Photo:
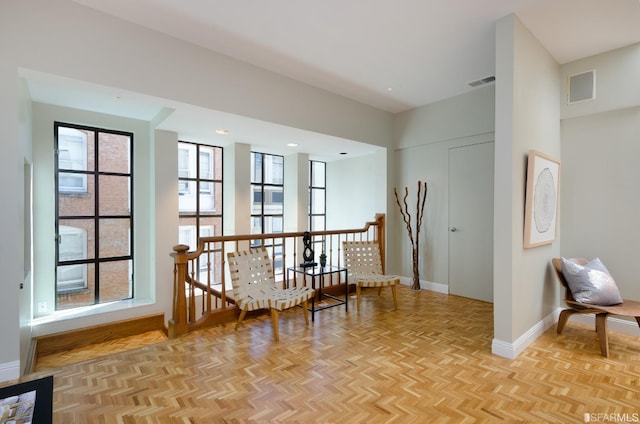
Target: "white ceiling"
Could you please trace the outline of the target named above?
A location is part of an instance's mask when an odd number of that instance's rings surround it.
[[[640,0],[327,0],[312,2],[301,0],[252,1],[248,0],[73,0],[78,3],[233,57],[238,59],[394,113],[430,103],[469,91],[468,82],[495,74],[495,21],[514,12],[560,64],[620,47],[640,42]],[[198,122],[190,122],[190,127],[183,126],[183,120],[195,113],[191,110],[186,114],[185,105],[175,105],[176,111],[160,126],[183,133],[185,128],[193,128],[192,132],[211,131]],[[269,143],[264,135],[267,123],[248,121],[244,141],[253,144]],[[32,95],[48,102],[45,94],[46,78],[41,77],[39,83],[29,84]],[[220,119],[234,125],[240,124],[241,118],[220,114]],[[314,134],[298,133],[290,136],[304,142],[308,136],[313,144]],[[281,144],[284,128],[273,127]],[[212,122],[212,111],[198,111],[209,117],[205,121]],[[249,131],[252,125],[260,126],[260,133]],[[263,140],[252,140],[258,134],[262,134]],[[89,89],[78,87],[78,94]],[[153,103],[153,98],[138,101]],[[191,135],[201,139],[204,133]],[[353,149],[366,149],[356,144]]]

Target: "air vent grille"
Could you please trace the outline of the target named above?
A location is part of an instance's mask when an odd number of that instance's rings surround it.
[[[494,80],[495,82],[495,76],[489,76],[484,78],[470,82],[467,84],[472,87],[476,87],[493,82]]]
[[[568,85],[568,103],[571,104],[595,99],[595,85],[596,81],[595,74],[595,69],[581,73],[572,75],[569,76]]]

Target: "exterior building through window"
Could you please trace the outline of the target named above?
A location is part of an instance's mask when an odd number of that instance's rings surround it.
[[[56,310],[65,309],[132,298],[134,289],[133,280],[133,205],[131,195],[133,191],[133,167],[132,162],[133,134],[129,133],[60,123],[55,123],[54,128],[55,151],[56,155],[55,173],[56,200],[55,204],[56,256]]]
[[[251,234],[267,234],[283,232],[284,216],[284,156],[253,152],[251,153]],[[274,265],[274,274],[279,275],[283,274],[282,247],[279,240],[267,241],[265,245],[269,250],[273,249]],[[254,247],[260,245],[258,241],[251,243]]]
[[[198,247],[198,238],[203,237],[218,236],[222,235],[222,213],[223,187],[222,176],[223,164],[221,147],[180,141],[178,145],[178,184],[179,206],[179,243],[188,245],[191,251]],[[208,254],[212,252],[214,260],[221,264],[221,251],[217,249],[204,252],[197,262],[201,281],[206,281],[206,274],[208,270]],[[221,274],[212,276],[216,283],[221,281]],[[213,268],[219,270],[222,268],[218,266]]]

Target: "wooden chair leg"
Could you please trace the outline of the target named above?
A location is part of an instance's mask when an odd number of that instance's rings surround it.
[[[309,324],[309,318],[308,307],[308,303],[306,300],[302,302],[303,311],[306,324],[307,327]]]
[[[271,311],[271,317],[274,333],[274,338],[276,342],[279,341],[279,336],[278,319],[279,315],[278,314],[278,310],[274,308],[271,308],[270,313]]]
[[[560,312],[558,323],[557,326],[557,334],[562,334],[562,332],[570,316],[577,312],[571,309],[566,309]]]
[[[396,284],[392,284],[394,285],[391,285],[392,294],[393,298],[394,306],[394,310],[397,310],[397,299]]]
[[[244,318],[246,316],[247,310],[246,308],[245,308],[241,310],[238,320],[236,322],[235,330],[237,331],[239,326],[241,322]]]
[[[358,313],[360,310],[361,292],[361,287],[359,283],[357,286],[356,284],[356,290],[357,308]]]
[[[598,334],[599,338],[600,347],[602,356],[609,358],[609,350],[607,328],[607,323],[608,313],[600,313],[596,315],[596,330]]]

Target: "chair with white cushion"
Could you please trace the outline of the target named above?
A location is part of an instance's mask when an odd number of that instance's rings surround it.
[[[575,314],[595,314],[596,333],[598,334],[601,353],[603,357],[609,357],[609,350],[607,320],[610,315],[633,317],[640,327],[640,301],[628,300],[621,298],[601,304],[587,303],[585,296],[588,288],[583,287],[576,297],[571,288],[572,283],[567,277],[563,268],[563,262],[572,264],[576,267],[588,267],[591,262],[583,258],[566,259],[562,258],[553,258],[552,263],[557,276],[565,291],[564,302],[568,308],[561,311],[557,325],[557,335],[561,334],[570,317]],[[602,264],[600,269],[587,268],[586,276],[596,279],[594,288],[602,289],[602,287],[613,288],[616,292],[614,297],[619,297],[618,289],[605,267]],[[603,281],[602,274],[609,281]],[[599,260],[597,257],[594,261]]]
[[[300,287],[285,289],[278,288],[275,282],[271,260],[266,249],[263,247],[246,251],[228,253],[227,258],[233,290],[234,301],[241,311],[236,324],[236,331],[248,311],[263,309],[270,309],[275,341],[279,341],[278,320],[278,312],[300,305],[302,306],[307,327],[309,322],[307,301],[314,296],[314,290],[307,287]]]
[[[400,277],[393,275],[385,275],[383,271],[380,251],[378,243],[373,241],[343,241],[343,250],[344,262],[349,274],[349,281],[356,284],[357,306],[357,310],[360,311],[361,292],[361,288],[366,287],[377,287],[379,296],[383,287],[391,287],[394,305],[394,309],[397,309],[397,298],[396,287],[400,282]]]

